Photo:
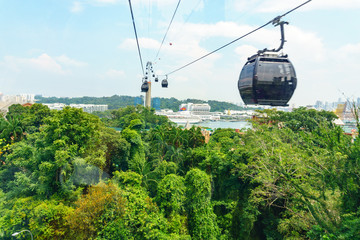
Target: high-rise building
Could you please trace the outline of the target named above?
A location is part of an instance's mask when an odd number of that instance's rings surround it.
[[[313,106],[318,110],[325,108],[324,107],[323,103],[321,102],[323,101],[318,101],[320,100],[316,101],[315,105]]]

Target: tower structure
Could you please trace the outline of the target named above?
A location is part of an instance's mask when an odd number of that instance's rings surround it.
[[[145,81],[147,81],[148,87],[148,91],[146,92],[145,99],[145,107],[151,108],[151,78],[155,76],[153,71],[152,62],[148,61],[146,65],[146,68]]]
[[[148,84],[148,91],[146,92],[145,99],[145,107],[150,108],[151,106],[151,82],[149,79]]]

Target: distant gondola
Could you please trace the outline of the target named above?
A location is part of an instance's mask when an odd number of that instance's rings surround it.
[[[297,82],[296,74],[293,66],[289,59],[285,56],[274,54],[258,54],[248,59],[241,72],[238,83],[238,88],[241,96],[245,104],[249,105],[253,104],[277,106],[286,106],[293,94],[296,88]]]
[[[163,79],[161,83],[161,84],[163,88],[167,88],[168,87],[168,83],[167,79]]]
[[[276,49],[270,50],[266,49],[258,51],[258,53],[248,59],[241,71],[238,82],[238,88],[241,96],[245,104],[250,105],[254,104],[276,106],[287,106],[287,104],[296,89],[297,81],[295,70],[287,55],[277,54],[282,48],[285,42],[284,31],[284,25],[289,23],[282,21],[280,23],[280,17],[273,20],[273,25],[280,26],[281,34],[281,45]]]
[[[141,92],[148,92],[149,88],[149,85],[147,81],[144,81],[141,86]]]

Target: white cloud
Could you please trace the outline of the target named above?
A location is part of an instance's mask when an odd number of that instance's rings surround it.
[[[58,57],[52,57],[45,53],[43,53],[37,57],[31,58],[19,58],[12,56],[5,56],[3,62],[0,62],[0,65],[8,70],[18,72],[37,71],[51,73],[60,74],[64,74],[69,73],[69,70],[64,70],[63,66],[64,67],[80,67],[87,66],[87,63],[82,62],[71,59],[65,55],[62,55]]]
[[[285,0],[251,0],[253,1],[245,0],[227,0],[226,3],[228,11],[236,10],[235,11],[247,14],[247,13],[260,12],[273,13],[271,12],[279,13],[283,13],[288,11],[307,1],[305,0],[291,0],[293,1]],[[355,9],[360,8],[360,0],[313,0],[300,8],[296,11],[324,10],[329,9]]]
[[[82,3],[77,1],[75,1],[70,9],[71,12],[76,13],[82,12],[84,8]]]
[[[174,43],[166,41],[161,48],[161,52],[160,56],[169,55],[174,55],[178,57],[176,58],[181,58],[181,56],[196,58],[209,52],[206,49],[199,46],[199,40],[186,38],[178,41]],[[145,38],[139,38],[139,44],[142,49],[152,49],[156,52],[159,48],[161,43],[153,39]],[[128,49],[137,50],[136,39],[125,39],[118,47],[122,49]]]
[[[157,7],[172,6],[176,6],[178,0],[150,0],[150,4],[152,5],[156,5]],[[132,4],[134,5],[147,6],[149,5],[149,0],[132,0]],[[126,4],[128,4],[127,2]]]
[[[358,44],[347,44],[343,46],[336,51],[336,55],[339,57],[343,58],[341,59],[346,59],[350,57],[358,57],[360,54],[360,43],[356,43]],[[358,61],[353,61],[357,64],[358,64]]]
[[[286,35],[287,43],[285,43],[285,49],[288,49],[292,54],[297,56],[302,61],[316,63],[323,62],[326,58],[326,51],[323,40],[319,36],[314,33],[305,31],[293,26],[289,26]]]
[[[6,56],[2,65],[10,68],[17,71],[21,71],[25,69],[31,69],[48,72],[63,74],[65,73],[60,64],[57,63],[53,58],[48,55],[44,53],[39,56],[35,58],[18,58],[11,56]]]
[[[106,77],[115,78],[121,78],[125,76],[125,75],[124,71],[112,69],[108,70],[105,74]]]
[[[300,8],[299,10],[302,11],[315,10],[322,9],[320,10],[329,9],[353,9],[360,8],[360,1],[356,0],[313,0]],[[260,3],[257,0],[257,6],[254,11],[263,12],[284,12],[292,9],[307,1],[304,0],[298,0],[294,1],[284,0],[265,0]],[[249,4],[247,0],[241,0],[236,3],[236,9],[244,11],[244,8],[253,8],[254,6],[253,4]]]
[[[71,7],[70,10],[72,13],[78,13],[84,11],[84,7],[87,5],[94,6],[92,7],[101,6],[112,5],[117,3],[120,1],[118,0],[89,0],[87,1],[75,1],[73,2]]]
[[[109,3],[112,4],[119,2],[116,0],[95,0],[95,2],[109,4]]]
[[[30,63],[29,65],[42,70],[47,71],[60,73],[64,73],[63,72],[61,65],[56,62],[53,58],[46,54],[43,54],[38,57],[39,58],[26,59],[22,59],[23,63],[28,64],[26,63]]]
[[[139,46],[140,44],[141,48],[150,49],[155,49],[159,48],[160,44],[161,43],[153,39],[147,38],[139,38]],[[127,49],[131,48],[132,49],[137,47],[135,39],[131,39],[130,38],[126,39],[117,47],[123,49]]]
[[[67,66],[81,67],[86,66],[87,66],[87,63],[79,61],[77,61],[73,59],[71,59],[65,55],[60,55],[62,56],[56,57],[56,59],[57,61]]]
[[[317,1],[310,2],[308,8],[313,9],[355,9],[360,8],[360,1],[356,0],[340,0],[342,1],[336,0],[317,0]]]
[[[247,61],[247,58],[255,54],[259,50],[253,46],[249,45],[241,45],[235,49],[235,51],[240,57],[240,61],[244,63]]]

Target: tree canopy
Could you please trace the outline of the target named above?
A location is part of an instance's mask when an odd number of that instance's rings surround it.
[[[242,134],[232,129],[218,129],[212,134],[209,143],[205,142],[200,128],[182,129],[172,124],[165,118],[156,116],[153,109],[130,106],[111,111],[111,115],[103,119],[78,109],[68,107],[60,111],[52,111],[39,103],[28,107],[17,105],[12,106],[7,116],[0,119],[0,239],[12,239],[11,234],[22,229],[29,229],[37,239],[233,239],[360,239],[360,142],[345,134],[341,128],[333,124],[335,114],[301,108],[288,112],[264,110],[253,120],[251,129],[243,129]],[[121,129],[117,131],[109,126]]]

